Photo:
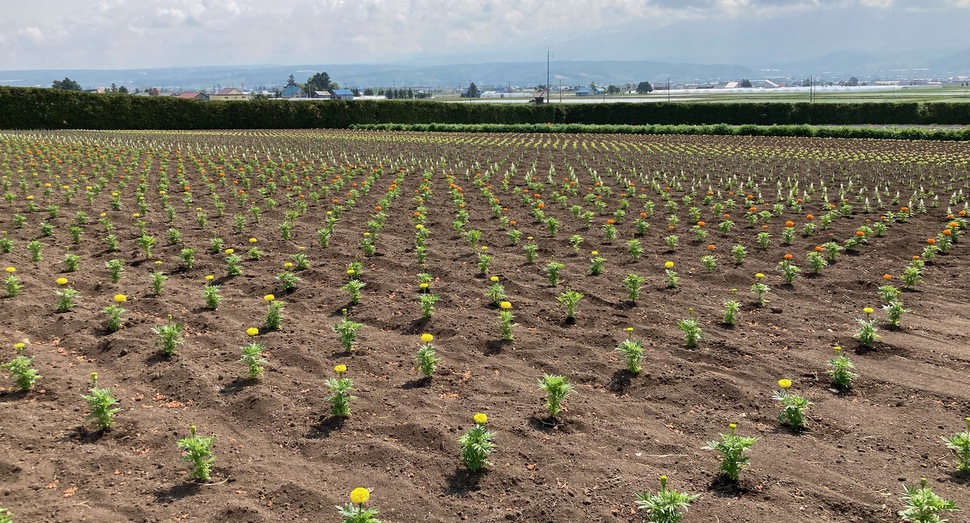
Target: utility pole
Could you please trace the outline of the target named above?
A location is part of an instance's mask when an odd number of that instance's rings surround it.
[[[546,94],[546,100],[550,102],[551,92],[551,85],[550,83],[551,79],[550,72],[551,56],[551,52],[549,47],[547,44],[547,71]]]
[[[670,94],[670,79],[668,76],[666,84],[667,96],[667,102],[670,102],[671,99]]]

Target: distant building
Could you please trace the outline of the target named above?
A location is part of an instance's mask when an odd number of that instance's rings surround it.
[[[205,93],[199,92],[184,92],[176,96],[179,98],[184,99],[192,99],[204,101],[209,101],[209,95]]]
[[[246,100],[249,98],[246,94],[235,88],[222,88],[217,93],[210,95],[209,99],[213,101],[223,101]]]
[[[301,86],[297,85],[292,85],[285,87],[281,93],[281,98],[307,98],[306,92]]]
[[[317,99],[333,99],[333,94],[329,91],[324,90],[320,91],[314,91],[311,93],[311,97]]]
[[[336,89],[332,91],[332,99],[341,100],[354,100],[354,95],[352,91],[348,89]]]
[[[605,90],[597,88],[586,87],[582,87],[575,90],[575,96],[598,96],[604,94]]]

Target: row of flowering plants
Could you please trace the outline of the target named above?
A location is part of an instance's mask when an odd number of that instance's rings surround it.
[[[70,343],[111,348],[139,338],[129,350],[158,370],[210,366],[242,388],[266,394],[334,422],[326,436],[338,441],[347,430],[374,431],[382,397],[401,380],[386,408],[399,418],[417,394],[426,395],[459,426],[443,452],[419,452],[421,464],[459,463],[489,485],[492,470],[509,470],[509,455],[533,455],[519,428],[618,440],[618,432],[603,432],[590,416],[598,408],[642,408],[666,386],[688,396],[692,389],[672,370],[675,361],[709,378],[728,363],[723,348],[757,360],[758,386],[723,403],[691,406],[711,413],[711,420],[693,428],[667,411],[659,416],[694,439],[725,459],[708,472],[740,479],[744,467],[770,467],[757,451],[785,445],[763,427],[787,427],[802,445],[825,440],[831,405],[874,393],[870,373],[880,364],[866,351],[888,352],[910,334],[909,323],[931,316],[927,293],[946,279],[964,241],[966,203],[960,151],[929,154],[773,145],[736,149],[730,142],[680,143],[465,136],[444,146],[422,137],[341,134],[321,151],[308,151],[284,137],[276,150],[235,137],[214,148],[198,137],[172,136],[150,144],[144,137],[105,137],[80,133],[50,143],[20,136],[6,147],[3,182],[5,216],[0,251],[6,275],[4,303],[70,326]],[[655,519],[668,508],[710,503],[711,496],[673,495],[673,486],[700,493],[705,485],[654,463],[651,472],[670,474],[655,493],[647,480],[628,485],[623,504]],[[100,428],[117,432],[140,413],[96,381],[83,391]],[[230,423],[191,431],[182,448],[196,478],[207,475]],[[32,347],[20,347],[7,368],[24,391],[47,385],[54,371]],[[100,382],[127,386],[119,376],[139,376],[98,356]],[[934,165],[921,186],[886,174],[921,163]],[[344,518],[364,517],[369,496],[358,491],[340,511]],[[840,290],[852,300],[833,301],[833,290],[855,269],[866,290]],[[503,383],[525,414],[505,410],[490,383]],[[40,326],[11,319],[11,332],[29,330],[32,338],[53,337]],[[301,399],[279,399],[274,390],[298,382]],[[755,166],[793,167],[793,173],[751,171]],[[385,142],[407,146],[408,154],[391,153]],[[929,453],[943,457],[950,451],[941,441]],[[833,333],[822,336],[799,326],[802,322]],[[231,471],[235,459],[220,454],[217,461]],[[780,354],[760,338],[786,343]],[[657,162],[656,170],[639,167],[646,157]],[[765,412],[740,412],[755,401]],[[829,300],[825,311],[811,305],[818,299]]]

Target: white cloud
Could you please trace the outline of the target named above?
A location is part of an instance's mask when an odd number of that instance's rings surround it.
[[[43,32],[40,28],[36,27],[26,27],[18,31],[18,35],[22,36],[36,43],[40,43],[44,41],[45,37]]]
[[[753,20],[772,20],[808,12],[831,12],[833,17],[848,9],[863,9],[884,15],[895,10],[946,11],[952,16],[967,16],[970,0],[556,0],[374,0],[97,0],[94,6],[73,0],[34,0],[6,6],[0,16],[0,35],[7,37],[0,49],[0,63],[9,68],[170,66],[193,64],[388,62],[419,54],[475,53],[480,50],[545,46],[584,35],[604,35],[633,26],[645,31],[660,27],[683,27],[687,38],[696,20],[722,20],[727,24]],[[914,33],[932,37],[932,28],[914,28]],[[104,50],[108,41],[112,52]]]

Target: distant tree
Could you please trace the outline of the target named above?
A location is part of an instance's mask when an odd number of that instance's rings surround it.
[[[751,88],[752,84],[749,79],[742,79],[738,85],[742,88]]]
[[[408,88],[407,95],[407,99],[414,99],[414,93],[412,89],[410,88]]]
[[[852,86],[858,86],[859,82],[859,78],[853,76],[848,80],[847,85]]]
[[[481,94],[478,88],[474,82],[471,82],[467,90],[462,95],[462,97],[469,98],[480,98]]]
[[[127,88],[128,87],[121,85],[123,86],[118,87],[118,93],[126,94],[129,92]]]
[[[52,88],[56,89],[76,91],[82,91],[81,85],[77,82],[66,77],[60,81],[56,80],[52,82]]]
[[[315,74],[309,78],[306,83],[309,91],[329,91],[332,87],[332,82],[328,72],[321,72]]]
[[[811,78],[807,78],[801,82],[801,86],[804,87],[810,87],[814,84]]]
[[[118,92],[117,85],[114,83],[113,82],[110,86],[109,91],[112,93],[116,93]]]
[[[654,90],[652,85],[647,81],[642,81],[637,84],[636,89],[637,94],[648,94]]]
[[[366,96],[372,96],[375,94],[373,89],[371,88],[365,88],[364,92],[362,93]]]
[[[356,87],[354,87],[351,91],[354,96],[360,96],[361,94],[360,90]]]
[[[298,85],[297,84],[293,75],[291,73],[288,78],[287,82],[286,87],[294,86]]]
[[[334,81],[331,81],[330,84],[330,89],[333,90],[339,89],[341,88],[340,84]]]
[[[267,100],[271,98],[268,94],[261,92],[257,92],[251,96],[250,100]]]
[[[610,84],[607,88],[607,94],[612,95],[614,95],[621,94],[622,90],[620,87],[612,84]]]

